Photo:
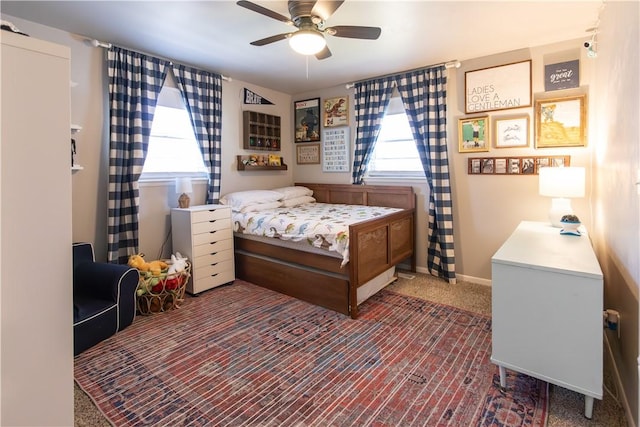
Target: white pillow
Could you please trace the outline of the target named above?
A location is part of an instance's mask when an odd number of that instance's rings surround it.
[[[259,203],[247,205],[240,210],[240,212],[244,213],[272,209],[280,207],[283,205],[283,201],[275,201],[273,202]]]
[[[303,196],[313,196],[313,191],[307,187],[301,186],[291,186],[287,187],[276,188],[272,191],[275,191],[284,194],[284,200],[290,199]]]
[[[282,202],[282,206],[287,207],[293,207],[306,203],[311,203],[316,202],[316,199],[310,196],[301,196],[295,198],[287,199]]]
[[[239,211],[243,209],[244,207],[255,204],[272,202],[282,200],[283,194],[279,192],[268,190],[251,190],[249,191],[243,191],[230,193],[225,195],[220,199],[220,203],[231,206],[233,210]]]

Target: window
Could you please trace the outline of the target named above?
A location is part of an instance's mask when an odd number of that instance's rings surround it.
[[[172,178],[177,176],[206,177],[207,171],[196,139],[188,112],[178,89],[164,86],[160,94],[154,115],[147,155],[143,169],[142,179]]]
[[[381,126],[381,130],[370,161],[367,176],[372,177],[424,177],[424,171],[400,96],[394,96],[391,100]]]

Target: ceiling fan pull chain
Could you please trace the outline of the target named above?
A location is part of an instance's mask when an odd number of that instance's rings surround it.
[[[309,78],[309,56],[307,55],[305,55],[306,67],[306,75],[307,81]]]

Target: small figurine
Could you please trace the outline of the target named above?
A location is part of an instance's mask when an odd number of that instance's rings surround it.
[[[561,223],[563,228],[560,230],[560,234],[575,235],[580,237],[581,233],[578,229],[580,227],[581,223],[579,219],[576,215],[571,214],[569,215],[564,215],[561,219]]]

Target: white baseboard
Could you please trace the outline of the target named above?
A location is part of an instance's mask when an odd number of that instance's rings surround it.
[[[637,427],[634,421],[631,410],[622,382],[619,371],[616,364],[616,360],[614,356],[606,330],[605,329],[603,334],[604,338],[604,342],[609,356],[608,358],[610,361],[614,378],[616,388],[619,400],[624,409],[628,427]]]

